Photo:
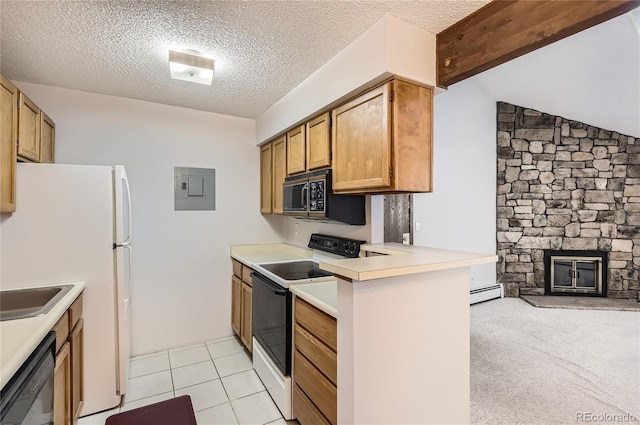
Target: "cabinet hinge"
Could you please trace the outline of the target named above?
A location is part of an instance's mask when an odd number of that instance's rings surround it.
[[[393,166],[390,166],[389,169],[389,178],[392,178],[393,176]]]
[[[18,98],[17,101],[17,109],[20,109],[21,105],[20,98]]]
[[[329,154],[329,159],[331,162],[332,158],[332,151],[330,151]]]
[[[393,90],[391,90],[389,94],[389,102],[393,102],[394,101],[394,97],[395,91]]]
[[[331,127],[332,123],[332,117],[330,113],[328,116],[328,126]]]

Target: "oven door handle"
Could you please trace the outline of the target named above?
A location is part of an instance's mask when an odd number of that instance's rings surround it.
[[[257,281],[259,283],[267,287],[275,294],[280,296],[284,296],[287,294],[288,290],[260,275],[253,271],[252,275]]]

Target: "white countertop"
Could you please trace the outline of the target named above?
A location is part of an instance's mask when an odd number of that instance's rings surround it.
[[[374,252],[389,255],[380,255],[362,258],[350,259],[327,259],[320,262],[320,268],[338,275],[354,280],[362,281],[455,268],[497,262],[498,255],[448,250],[393,243],[365,245],[360,250]]]
[[[332,281],[330,282],[323,282],[295,285],[291,285],[289,288],[291,292],[323,311],[337,319],[337,281]]]
[[[231,257],[252,268],[257,264],[282,261],[305,259],[311,258],[313,254],[312,250],[297,247],[283,243],[275,244],[236,245],[230,246],[230,253]]]
[[[385,244],[366,244],[361,246],[361,254],[384,254],[352,259],[324,259],[320,261],[320,268],[344,277],[361,281],[463,267],[487,263],[497,262],[497,255],[448,250],[393,243]],[[250,267],[263,263],[311,258],[313,254],[312,250],[297,247],[283,243],[275,244],[238,245],[231,246],[231,257]],[[337,317],[337,295],[336,282],[320,282],[290,286],[291,291],[332,316]]]
[[[45,316],[3,321],[0,323],[0,388],[4,386],[13,376],[23,363],[62,316],[84,289],[85,282],[66,283],[74,286]],[[53,284],[51,285],[42,285],[33,287],[57,286],[62,284]]]

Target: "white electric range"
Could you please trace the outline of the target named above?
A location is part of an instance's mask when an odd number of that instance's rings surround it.
[[[293,350],[292,327],[293,320],[292,307],[292,295],[288,288],[292,285],[305,283],[334,281],[335,277],[330,273],[320,269],[317,263],[323,258],[358,258],[362,241],[320,234],[312,234],[308,246],[315,251],[313,257],[307,260],[284,261],[254,265],[252,301],[253,349],[253,364],[254,368],[281,412],[285,419],[293,419],[292,392],[292,382],[291,377]]]

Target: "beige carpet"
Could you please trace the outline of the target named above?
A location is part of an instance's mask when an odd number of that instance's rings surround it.
[[[624,311],[601,311],[536,308],[517,298],[504,298],[471,306],[471,422],[475,424],[537,424],[544,425],[590,423],[640,423],[640,313]]]

